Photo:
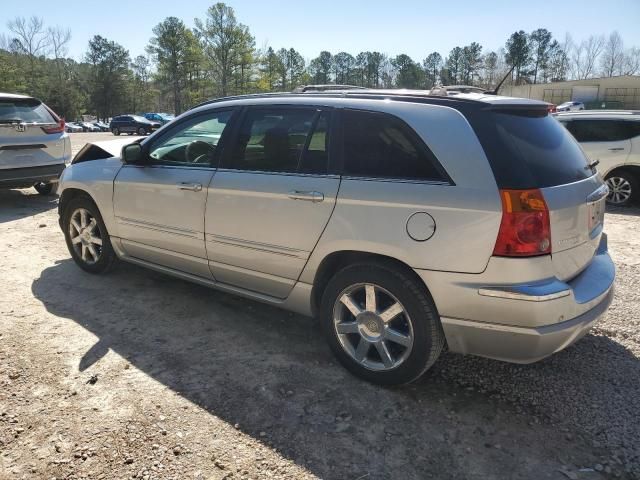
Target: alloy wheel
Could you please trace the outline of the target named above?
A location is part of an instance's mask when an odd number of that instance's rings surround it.
[[[72,246],[77,255],[84,262],[89,265],[94,264],[99,260],[102,254],[102,237],[99,225],[96,219],[89,210],[82,208],[77,208],[70,217],[69,228],[69,232]]]
[[[610,190],[607,199],[608,202],[614,205],[619,205],[627,203],[631,197],[632,193],[632,185],[626,178],[613,176],[607,179],[606,183]]]
[[[375,284],[365,283],[350,286],[339,295],[333,309],[334,328],[341,346],[352,359],[362,366],[370,370],[381,371],[394,369],[404,362],[411,352],[414,341],[412,322],[405,308],[390,292]]]

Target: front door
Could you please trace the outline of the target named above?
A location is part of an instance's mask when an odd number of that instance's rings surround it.
[[[233,147],[224,152],[221,169],[217,171],[209,189],[205,225],[207,251],[211,269],[217,281],[283,299],[288,295],[305,265],[333,211],[341,178],[329,170],[329,130],[331,111],[310,107],[283,107],[249,108],[243,116]]]
[[[142,165],[125,165],[116,176],[114,188],[114,210],[123,247],[128,255],[154,263],[205,277],[212,277],[208,267],[204,237],[204,217],[208,187],[214,174],[217,157],[217,145],[231,116],[230,110],[186,118],[160,137],[152,139],[143,147],[148,161]]]

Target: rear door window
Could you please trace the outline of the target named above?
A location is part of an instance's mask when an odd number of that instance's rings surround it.
[[[48,124],[56,123],[56,121],[47,108],[39,101],[35,99],[26,99],[0,98],[0,123],[14,123],[12,122]]]
[[[444,181],[446,177],[433,154],[415,132],[405,123],[396,117],[385,113],[351,110],[345,110],[343,115],[344,131],[344,162],[343,171],[344,175],[377,178]]]
[[[575,119],[567,123],[567,128],[579,142],[609,142],[627,140],[639,134],[634,131],[634,122],[630,122],[622,120],[577,120]]]

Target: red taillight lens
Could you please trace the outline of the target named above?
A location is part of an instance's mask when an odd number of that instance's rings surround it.
[[[64,119],[58,119],[58,123],[54,126],[48,127],[41,127],[44,132],[48,134],[62,133],[65,129],[65,123]]]
[[[542,194],[537,188],[529,190],[500,190],[503,210],[501,223],[493,254],[497,256],[522,257],[551,254],[551,240],[549,211]]]

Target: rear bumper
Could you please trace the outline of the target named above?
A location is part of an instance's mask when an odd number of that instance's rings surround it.
[[[603,235],[599,248],[587,268],[570,281],[563,282],[555,278],[530,282],[487,287],[486,284],[456,281],[445,285],[436,283],[434,289],[429,282],[434,276],[421,275],[431,290],[439,310],[449,349],[454,352],[477,355],[517,363],[532,363],[567,347],[584,336],[602,314],[606,312],[613,298],[615,273],[615,267],[607,251],[606,235]]]
[[[28,187],[40,182],[52,182],[57,181],[65,168],[65,164],[59,164],[22,168],[4,169],[0,169],[0,188],[13,188]]]

